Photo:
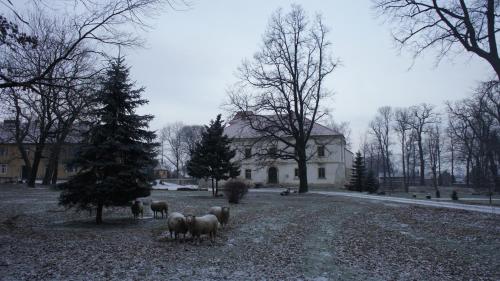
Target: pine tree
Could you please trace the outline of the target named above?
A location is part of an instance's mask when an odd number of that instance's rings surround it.
[[[223,119],[222,121],[219,113],[215,121],[211,121],[209,126],[205,126],[201,141],[197,144],[195,148],[191,153],[191,159],[188,161],[187,166],[188,174],[197,178],[211,178],[213,182],[215,179],[215,188],[212,183],[212,191],[214,196],[217,196],[218,190],[218,181],[234,178],[240,174],[239,166],[235,163],[231,162],[231,160],[236,154],[236,150],[231,150],[230,145],[231,140],[224,133]]]
[[[364,190],[368,191],[369,193],[373,193],[377,192],[378,188],[379,188],[379,184],[375,177],[374,172],[371,170],[369,170],[366,177],[364,185]]]
[[[103,78],[101,84],[101,88],[96,97],[99,106],[94,110],[97,122],[91,125],[88,132],[84,136],[85,140],[74,162],[79,168],[79,172],[62,186],[63,191],[60,196],[60,204],[81,209],[96,207],[96,224],[102,223],[102,213],[103,207],[128,205],[130,201],[138,197],[149,196],[150,190],[151,172],[156,163],[155,157],[158,144],[154,143],[155,133],[147,130],[149,121],[154,117],[150,115],[139,116],[135,113],[135,109],[139,106],[144,104],[148,101],[140,98],[144,88],[134,89],[134,83],[129,80],[129,70],[124,63],[124,59],[120,57],[110,62],[110,66]]]
[[[364,166],[364,160],[360,152],[358,151],[355,158],[353,165],[351,178],[348,187],[349,190],[358,191],[360,192],[364,190],[363,186],[365,169]]]

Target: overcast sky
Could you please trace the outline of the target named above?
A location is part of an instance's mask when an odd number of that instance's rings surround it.
[[[181,121],[187,124],[205,124],[219,113],[224,113],[220,106],[226,99],[226,89],[236,81],[235,71],[244,58],[250,58],[260,48],[262,36],[272,13],[279,7],[289,10],[291,2],[299,4],[311,15],[320,11],[326,25],[330,27],[329,40],[333,43],[332,54],[343,63],[333,72],[327,81],[326,87],[335,92],[335,96],[324,103],[332,109],[336,120],[350,122],[352,130],[353,150],[357,150],[360,136],[365,132],[378,107],[386,105],[397,106],[408,106],[425,102],[442,107],[444,100],[453,100],[466,97],[479,81],[491,76],[492,72],[488,64],[467,54],[462,54],[450,59],[445,59],[435,68],[435,55],[431,51],[416,60],[414,66],[409,69],[412,64],[411,54],[407,52],[399,53],[393,42],[389,26],[384,24],[382,19],[376,17],[369,0],[357,1],[333,0],[329,1],[262,1],[198,0],[193,2],[188,11],[168,11],[151,21],[153,29],[142,36],[147,40],[147,48],[126,51],[127,60],[132,69],[132,78],[137,81],[137,85],[146,87],[145,96],[151,102],[139,111],[156,115],[151,127],[156,130],[168,122]]]

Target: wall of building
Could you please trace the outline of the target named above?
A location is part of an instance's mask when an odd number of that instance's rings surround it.
[[[7,169],[4,174],[0,168],[0,182],[17,181],[22,179],[22,169],[25,164],[17,147],[15,144],[0,144],[0,165],[6,165]],[[76,169],[68,169],[67,163],[73,159],[75,153],[76,145],[72,144],[67,144],[62,147],[59,161],[58,170],[58,178],[61,180],[65,180],[76,173]],[[42,154],[43,156],[38,169],[37,175],[37,179],[43,179],[48,162],[48,158],[50,149],[50,145],[47,145]],[[28,156],[32,162],[35,148],[34,145],[24,145],[28,151]]]
[[[346,182],[346,176],[350,171],[350,167],[345,164],[351,160],[345,158],[350,158],[349,153],[345,148],[343,138],[326,136],[321,136],[311,140],[309,145],[308,154],[314,156],[308,161],[307,166],[308,183],[313,186],[332,186],[343,187]],[[249,147],[253,140],[234,140],[233,147],[237,149],[237,154],[234,158],[241,164],[241,173],[239,178],[246,179],[246,169],[251,170],[251,181],[254,183],[269,184],[269,170],[272,166],[277,169],[279,185],[295,186],[299,186],[299,179],[295,175],[295,171],[298,167],[296,161],[292,160],[272,160],[260,161],[255,157],[245,159],[244,151],[245,147]],[[325,146],[325,154],[322,158],[316,155],[318,146]],[[320,178],[318,174],[318,168],[324,168],[325,174],[325,178]],[[256,153],[255,149],[261,149],[262,146],[252,146],[252,153]]]

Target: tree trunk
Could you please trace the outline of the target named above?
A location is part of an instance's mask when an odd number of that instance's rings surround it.
[[[307,163],[305,158],[303,159],[299,159],[298,163],[299,175],[299,193],[304,193],[308,192],[308,188],[307,171]]]
[[[47,165],[42,183],[43,185],[47,185],[50,184],[51,181],[53,176],[54,171],[57,167],[58,166],[54,166],[56,160],[54,159],[55,157],[55,153],[54,149],[56,148],[52,148],[51,151]]]
[[[54,170],[52,176],[51,182],[53,185],[57,184],[58,176],[58,161],[59,157],[57,157],[54,164],[55,169]]]
[[[43,180],[42,184],[46,185],[50,184],[53,180],[54,174],[58,175],[57,174],[58,159],[61,149],[61,143],[58,141],[51,146],[50,152],[49,159]],[[56,182],[57,180],[57,176],[56,177]]]
[[[215,193],[214,180],[215,179],[211,178],[212,193],[213,197],[215,197]]]
[[[215,182],[215,197],[219,196],[218,195],[218,181],[220,181],[216,179]]]
[[[405,143],[404,137],[403,136],[402,145],[402,160],[403,184],[404,189],[407,194],[409,192],[407,182],[406,174],[405,151],[404,143]]]
[[[438,174],[437,172],[438,178],[438,185],[441,186],[443,185],[442,182],[441,164],[441,153],[440,148],[438,143],[438,149],[437,147],[438,151],[437,155],[438,159],[437,157],[438,163]]]
[[[38,144],[37,146],[34,155],[33,163],[31,169],[29,176],[27,185],[30,187],[35,187],[35,183],[37,176],[38,169],[41,159],[42,155],[43,145],[40,147]]]
[[[27,152],[23,144],[21,143],[17,143],[17,146],[24,162],[26,169],[25,169],[27,173],[27,178],[30,178],[31,168],[31,163]],[[22,175],[21,176],[22,178]]]
[[[100,224],[102,223],[102,219],[103,205],[102,203],[98,203],[96,213],[96,224]]]
[[[471,161],[470,157],[467,157],[466,164],[466,186],[469,187],[470,185],[470,165]]]
[[[51,181],[53,172],[51,161],[50,158],[46,168],[43,179],[42,180],[42,185],[49,185]]]
[[[452,141],[451,146],[451,183],[453,184],[455,183],[454,170],[454,146]]]
[[[296,147],[298,160],[299,184],[299,193],[304,193],[308,192],[307,168],[306,144],[305,141],[303,141],[299,140]]]
[[[418,148],[419,152],[420,168],[420,185],[423,186],[425,185],[425,166],[423,149],[422,144],[422,139],[420,138],[418,138]]]

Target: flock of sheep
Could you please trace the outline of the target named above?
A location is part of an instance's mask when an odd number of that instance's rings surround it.
[[[198,240],[198,243],[201,239],[201,235],[207,235],[214,241],[218,228],[227,224],[229,220],[229,207],[224,207],[216,206],[212,207],[208,210],[208,214],[202,216],[184,215],[179,212],[173,212],[168,215],[168,204],[164,201],[152,201],[150,206],[155,218],[159,217],[159,213],[161,213],[161,217],[167,216],[167,224],[171,239],[175,237],[176,241],[180,233],[183,235],[183,241],[186,237],[186,233],[189,232],[194,241]],[[139,215],[143,216],[144,208],[141,201],[135,200],[131,207],[132,213],[135,219],[139,217]]]

